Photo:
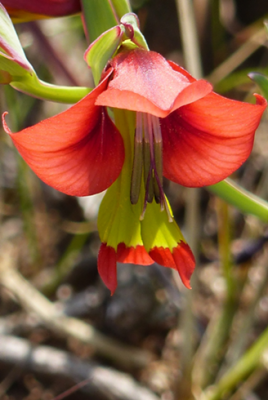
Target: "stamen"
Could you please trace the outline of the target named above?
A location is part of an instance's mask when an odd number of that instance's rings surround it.
[[[157,204],[161,203],[161,195],[160,191],[159,186],[155,177],[154,175],[153,179],[153,183],[154,197]]]
[[[132,204],[136,204],[138,201],[140,193],[142,177],[143,167],[143,119],[141,113],[136,113],[136,126],[134,144],[134,153],[132,173],[131,181],[130,200]]]
[[[163,155],[162,136],[161,129],[159,121],[159,118],[152,116],[153,133],[154,137],[154,142],[153,140],[154,146],[154,156],[156,172],[160,180],[161,184],[162,187],[163,183]]]
[[[162,159],[163,155],[161,126],[160,125],[159,118],[148,114],[136,112],[136,127],[134,143],[134,154],[130,196],[132,205],[138,202],[140,194],[142,178],[142,172],[144,177],[144,184],[145,192],[143,208],[142,212],[140,216],[140,220],[143,220],[145,214],[147,203],[152,203],[153,199],[160,205],[161,211],[166,210],[168,216],[168,220],[172,222],[173,218],[163,190],[163,163]]]
[[[151,203],[153,201],[154,195],[153,180],[152,169],[153,155],[152,151],[153,147],[153,136],[152,127],[150,119],[150,115],[146,114],[144,116],[144,175],[145,197],[145,202]]]

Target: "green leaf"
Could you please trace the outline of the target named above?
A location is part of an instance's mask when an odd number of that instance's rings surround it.
[[[89,37],[90,42],[95,41],[100,35],[118,24],[119,21],[114,14],[114,12],[109,0],[81,0],[84,20],[85,24]]]
[[[208,186],[207,189],[211,192],[215,194],[230,204],[234,206],[244,213],[253,215],[265,222],[268,222],[268,204],[267,202],[252,194],[233,182],[231,179],[226,179],[212,186]]]
[[[252,72],[252,68],[247,68],[242,70],[234,72],[214,85],[214,90],[219,93],[225,93],[234,89],[242,85],[251,85],[251,82],[249,78],[248,74]],[[268,73],[268,68],[255,68],[255,72],[263,73],[264,74]]]
[[[112,3],[118,18],[120,19],[123,16],[128,13],[131,12],[131,8],[129,2],[129,0],[112,0]]]
[[[254,72],[252,72],[248,74],[248,75],[254,82],[258,84],[261,89],[262,92],[266,99],[268,99],[268,78],[264,75],[260,73]]]

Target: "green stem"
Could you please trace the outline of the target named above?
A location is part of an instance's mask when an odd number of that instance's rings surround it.
[[[235,282],[233,274],[233,266],[231,262],[231,255],[230,251],[231,243],[230,221],[229,210],[228,204],[220,199],[219,198],[217,203],[218,225],[218,234],[219,252],[222,266],[223,274],[226,284],[227,292],[227,296],[231,298],[234,294],[235,288]]]
[[[268,203],[257,196],[250,193],[229,179],[223,181],[211,186],[208,186],[207,189],[211,192],[215,194],[230,204],[238,208],[241,212],[254,215],[261,219],[262,221],[267,222],[268,220]]]
[[[120,20],[122,17],[122,16],[132,11],[131,8],[130,4],[128,0],[112,0],[112,3],[118,17]]]
[[[214,381],[216,376],[226,349],[226,343],[228,339],[233,320],[237,307],[238,299],[239,297],[236,292],[236,287],[231,260],[230,247],[231,240],[230,235],[230,221],[228,205],[219,198],[217,204],[218,226],[218,234],[219,252],[222,270],[226,285],[226,297],[220,314],[213,326],[213,328],[208,341],[207,352],[204,365],[208,368],[201,368],[203,372],[203,380],[201,383],[201,387],[206,387]]]
[[[268,281],[268,271],[267,266],[264,266],[264,274],[263,279],[260,284],[256,291],[255,295],[245,315],[237,328],[236,335],[234,340],[229,347],[225,365],[223,365],[223,370],[224,372],[234,365],[246,348],[247,342],[249,335],[252,331],[255,318],[255,312],[256,308],[259,303],[260,299],[267,287]]]
[[[40,99],[58,102],[63,103],[72,104],[77,102],[87,95],[92,89],[84,87],[76,87],[58,86],[47,83],[39,80],[36,76],[32,76],[28,78],[20,81],[15,81],[10,84],[13,88],[29,95]]]
[[[230,333],[230,331],[240,298],[240,294],[245,282],[244,276],[240,276],[233,270],[231,261],[230,248],[231,239],[230,236],[230,221],[228,209],[228,205],[219,198],[217,203],[218,219],[218,232],[219,252],[224,276],[226,284],[226,298],[221,309],[211,321],[207,329],[195,358],[194,370],[195,383],[202,388],[206,387],[214,382],[223,359],[227,346],[226,346]]]
[[[214,388],[208,390],[208,393],[204,395],[203,400],[222,400],[224,393],[227,393],[233,390],[238,383],[246,379],[261,363],[261,359],[265,350],[267,349],[268,345],[268,327],[266,329],[256,342],[252,346],[236,364],[235,366],[230,369],[222,378]]]
[[[192,365],[194,350],[194,346],[193,333],[196,327],[196,322],[193,315],[193,299],[196,293],[196,286],[193,281],[193,290],[185,295],[185,306],[180,317],[181,322],[180,324],[183,340],[183,345],[181,349],[180,369],[181,371],[180,378],[177,380],[175,398],[183,400],[192,398]],[[186,66],[190,73],[197,78],[202,77],[202,72],[201,59],[197,33],[193,2],[192,0],[176,0],[180,30],[183,48],[183,54]],[[186,229],[189,243],[198,261],[200,230],[196,228],[201,225],[199,223],[200,212],[199,208],[200,196],[200,190],[188,188],[186,194],[187,198],[186,203]]]
[[[111,0],[81,0],[84,20],[85,28],[89,37],[90,42],[92,42],[100,36],[101,34],[114,26],[118,25],[119,22],[112,4],[111,5]]]

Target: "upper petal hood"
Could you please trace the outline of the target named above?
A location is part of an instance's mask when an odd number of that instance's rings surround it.
[[[212,88],[210,84],[203,80],[195,81],[191,83],[188,78],[181,73],[174,70],[164,58],[160,54],[150,51],[138,49],[117,55],[111,62],[114,72],[113,77],[110,81],[107,90],[98,97],[96,104],[135,111],[145,112],[160,117],[164,117],[177,108],[195,101],[205,96],[211,92]]]
[[[113,183],[120,173],[124,160],[124,145],[120,134],[115,126],[108,116],[104,108],[95,106],[95,100],[107,84],[108,75],[97,88],[79,102],[64,112],[16,133],[11,133],[4,120],[3,121],[5,131],[10,134],[12,140],[23,158],[32,169],[44,182],[58,190],[70,195],[81,196],[90,195],[103,191]]]

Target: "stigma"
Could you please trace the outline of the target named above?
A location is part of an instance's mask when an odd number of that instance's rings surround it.
[[[170,221],[173,221],[165,196],[163,189],[163,149],[161,128],[159,118],[155,116],[146,113],[136,112],[136,125],[134,143],[134,152],[132,173],[130,195],[130,200],[132,204],[137,204],[141,193],[142,184],[144,187],[144,201],[143,210],[140,219],[144,218],[147,203],[152,203],[154,199],[156,203],[160,204],[161,211],[166,210]]]

